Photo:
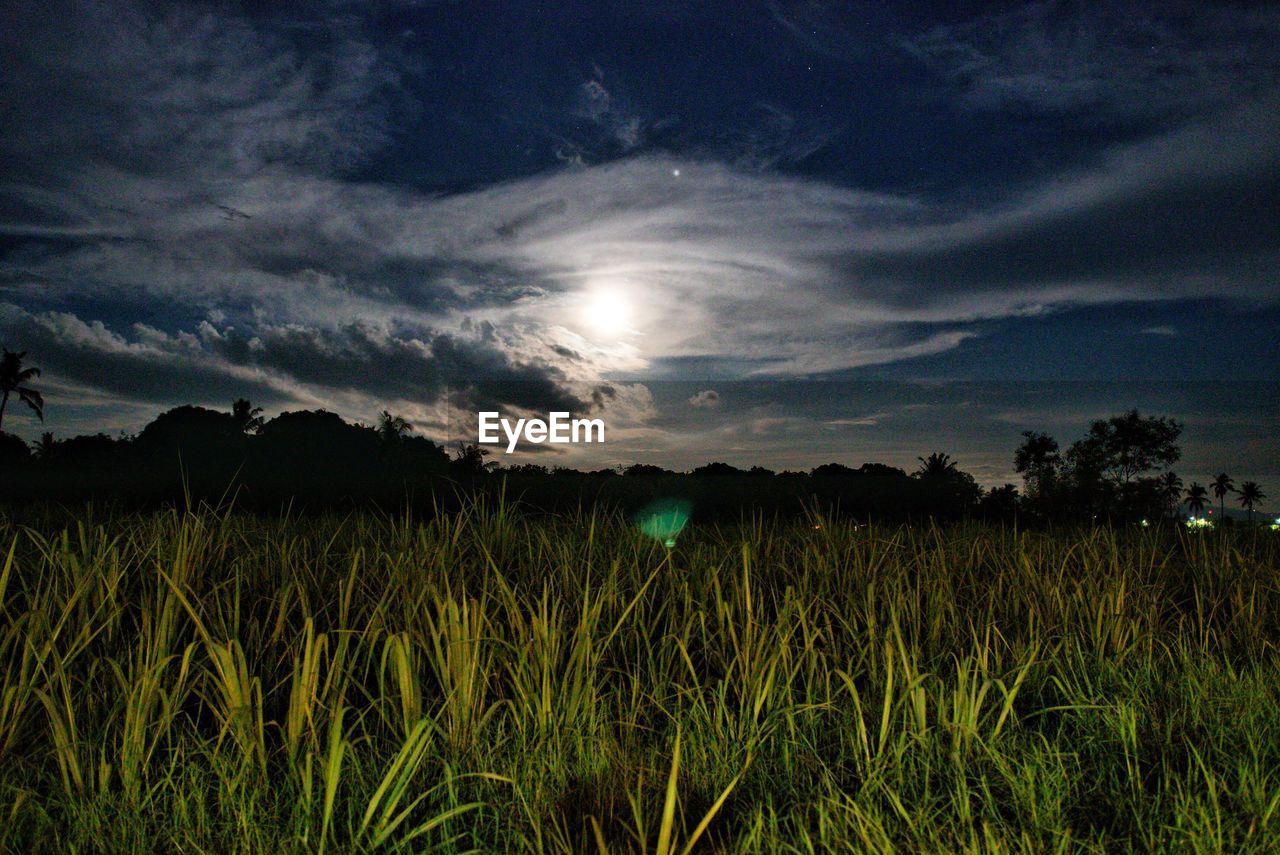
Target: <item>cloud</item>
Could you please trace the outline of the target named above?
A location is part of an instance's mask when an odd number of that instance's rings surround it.
[[[883,412],[878,412],[869,415],[851,418],[842,418],[826,420],[821,423],[825,426],[833,428],[854,427],[862,427],[875,426],[879,424],[881,420],[889,416],[889,413]]]
[[[731,153],[731,161],[736,168],[747,170],[766,170],[781,166],[795,166],[824,149],[844,128],[808,111],[789,110],[777,104],[760,101],[741,120],[740,130],[729,131],[726,147]]]
[[[50,312],[34,314],[8,303],[0,303],[0,338],[7,342],[31,342],[33,363],[46,370],[54,381],[70,381],[132,400],[172,401],[177,389],[197,402],[217,401],[245,394],[268,403],[284,399],[282,388],[256,373],[216,364],[207,359],[201,339],[189,333],[173,336],[142,324],[135,324],[132,338],[115,333],[99,321],[85,321],[70,313]]]
[[[641,144],[643,123],[640,115],[619,103],[602,82],[603,73],[597,66],[595,78],[584,82],[578,87],[575,108],[575,114],[592,122],[605,130],[620,149],[625,152],[636,148]]]
[[[853,61],[864,57],[872,40],[869,36],[871,24],[855,29],[843,19],[848,18],[858,22],[858,7],[847,3],[830,4],[816,0],[769,0],[766,6],[774,22],[804,50],[827,59],[844,62]],[[866,9],[864,14],[871,16],[881,9]]]
[[[173,6],[155,10],[139,5],[56,2],[37,11],[32,6],[7,17],[3,54],[7,71],[0,117],[9,131],[0,147],[49,190],[65,185],[64,162],[84,167],[86,152],[93,152],[93,162],[155,177],[181,174],[188,182],[186,198],[212,195],[214,187],[200,187],[201,179],[254,176],[265,170],[344,170],[358,166],[387,142],[388,101],[383,97],[397,83],[397,75],[370,44],[340,26],[322,48],[300,51],[284,35],[202,7]],[[82,200],[83,206],[94,207],[91,195]]]
[[[600,393],[585,385],[580,397],[560,382],[560,372],[549,364],[514,362],[500,345],[500,334],[487,327],[470,336],[429,331],[413,334],[359,320],[330,329],[297,325],[263,325],[248,331],[201,322],[196,331],[172,334],[143,324],[133,324],[127,336],[113,331],[98,321],[86,322],[71,313],[31,313],[12,304],[0,303],[0,340],[39,343],[39,362],[58,379],[100,389],[134,400],[219,402],[244,395],[264,404],[317,406],[340,395],[360,414],[376,411],[387,400],[426,406],[439,403],[470,410],[509,407],[541,412],[560,410],[582,413],[601,407]]]
[[[41,196],[25,187],[15,190],[48,217],[115,236],[38,243],[3,262],[10,299],[35,301],[63,294],[119,301],[144,296],[282,324],[332,325],[336,318],[458,329],[465,318],[498,324],[531,349],[557,347],[578,353],[577,376],[596,376],[661,358],[723,355],[762,362],[755,371],[822,371],[895,360],[956,346],[971,332],[932,326],[1042,311],[1061,305],[1210,294],[1256,298],[1274,294],[1273,265],[1280,240],[1272,200],[1279,186],[1277,113],[1260,108],[1114,151],[1095,164],[986,209],[959,212],[912,197],[871,193],[794,177],[744,172],[715,163],[651,156],[549,174],[443,198],[312,175],[265,174],[228,186],[221,202],[253,217],[228,222],[216,207],[185,197],[178,181],[96,173],[91,178],[103,205],[84,211],[81,191]],[[602,284],[628,294],[640,337],[622,344],[594,339],[571,311],[574,296]],[[120,215],[106,208],[151,189],[165,204]]]
[[[688,399],[688,403],[691,407],[698,408],[714,408],[719,406],[720,402],[720,394],[714,390],[709,389],[700,391]]]
[[[976,111],[1021,110],[1043,113],[1083,113],[1128,120],[1194,115],[1246,97],[1260,97],[1280,84],[1280,56],[1272,49],[1280,34],[1280,12],[1267,7],[1206,7],[1191,15],[1164,14],[1165,7],[1137,2],[1108,2],[1080,5],[1049,1],[1023,4],[1013,9],[981,15],[960,23],[939,25],[904,40],[905,49],[932,68],[960,92],[963,105]]]
[[[358,172],[389,145],[401,68],[356,28],[307,47],[275,28],[228,13],[120,8],[18,16],[2,47],[7,69],[0,150],[15,166],[0,185],[0,289],[5,333],[66,377],[134,400],[222,399],[235,388],[288,401],[338,401],[354,410],[383,398],[432,403],[453,377],[471,378],[467,400],[535,409],[617,406],[614,398],[589,392],[607,381],[680,370],[686,379],[824,374],[954,350],[981,332],[974,322],[1084,304],[1206,296],[1274,302],[1280,242],[1280,108],[1269,97],[1101,153],[1087,164],[977,206],[910,193],[880,193],[769,169],[824,144],[822,125],[799,110],[759,104],[764,121],[754,157],[738,164],[641,151],[630,129],[638,113],[599,74],[579,87],[574,109],[627,157],[444,194]],[[634,332],[608,337],[582,323],[581,301],[600,288],[623,296]],[[973,33],[938,33],[958,44]]]
[[[895,361],[954,348],[976,332],[957,325],[1071,305],[1207,295],[1274,300],[1274,264],[1280,242],[1272,200],[1279,187],[1277,114],[1258,109],[1113,151],[1096,163],[988,208],[960,212],[915,197],[864,192],[806,179],[738,170],[715,163],[651,156],[549,174],[444,198],[313,175],[264,174],[227,187],[221,202],[253,217],[228,222],[216,207],[185,197],[177,180],[94,174],[100,207],[82,210],[82,192],[42,195],[18,189],[47,216],[116,236],[37,242],[1,261],[8,299],[24,304],[75,298],[121,303],[143,299],[202,314],[213,308],[235,325],[272,328],[286,352],[297,343],[282,331],[295,324],[349,338],[351,322],[459,333],[465,324],[488,322],[503,332],[495,345],[521,364],[547,363],[571,379],[596,379],[677,359],[729,360],[756,374],[813,373]],[[608,341],[583,326],[574,301],[598,286],[624,293],[631,306],[633,337]],[[158,191],[165,204],[118,214],[106,209],[143,191]]]

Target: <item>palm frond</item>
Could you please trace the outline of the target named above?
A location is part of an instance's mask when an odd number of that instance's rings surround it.
[[[31,408],[37,415],[39,419],[43,422],[43,408],[44,404],[42,396],[38,391],[27,388],[19,388],[17,391],[19,398]]]

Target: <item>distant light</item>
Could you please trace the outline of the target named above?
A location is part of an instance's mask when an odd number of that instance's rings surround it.
[[[1209,520],[1205,518],[1190,517],[1186,522],[1187,527],[1191,529],[1204,529],[1213,527],[1213,523]]]
[[[1143,527],[1149,527],[1149,521],[1145,518],[1144,517],[1141,521],[1140,525]]]
[[[673,177],[677,177],[677,178],[681,176],[681,170],[677,168],[672,170],[672,173]]]

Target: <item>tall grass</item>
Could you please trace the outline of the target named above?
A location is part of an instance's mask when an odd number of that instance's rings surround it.
[[[1142,529],[1029,532],[982,526],[879,528],[824,518],[690,529],[671,552],[609,513],[527,517],[502,504],[479,504],[454,515],[263,518],[222,510],[136,514],[9,509],[0,522],[0,840],[8,851],[482,851],[679,853],[715,849],[751,851],[1280,851],[1280,539],[1263,532],[1192,534]]]

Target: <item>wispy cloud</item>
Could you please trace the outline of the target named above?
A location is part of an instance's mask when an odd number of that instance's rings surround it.
[[[1267,181],[1243,187],[1239,177],[1275,160],[1276,119],[1249,112],[1230,124],[1193,129],[1114,152],[1091,169],[1067,175],[995,208],[957,214],[921,199],[863,192],[798,178],[744,172],[713,163],[650,156],[562,172],[443,198],[316,175],[265,173],[223,188],[216,202],[250,215],[231,220],[180,181],[96,170],[60,194],[11,185],[9,192],[38,214],[88,232],[12,254],[3,262],[8,299],[22,305],[71,298],[127,301],[144,295],[193,312],[215,308],[249,336],[286,344],[348,335],[351,322],[412,330],[429,338],[486,322],[502,333],[491,344],[519,364],[543,364],[567,377],[590,379],[672,358],[732,356],[756,373],[813,373],[898,360],[953,348],[976,333],[951,325],[1075,304],[1202,295],[1274,298],[1273,264],[1278,242]],[[603,286],[626,296],[637,335],[604,340],[580,319],[582,295]],[[160,200],[119,212],[138,197]],[[94,206],[83,203],[91,182],[97,193]],[[317,349],[320,362],[344,351]]]
[[[1019,109],[1057,113],[1086,110],[1113,120],[1192,115],[1247,96],[1260,96],[1280,85],[1280,57],[1273,48],[1280,35],[1280,12],[1271,7],[1198,7],[1194,14],[1170,14],[1171,6],[1135,2],[1104,2],[1081,5],[1045,0],[979,16],[961,23],[940,25],[904,40],[905,47],[959,89],[967,106],[982,110]]]
[[[577,115],[588,120],[605,129],[616,144],[624,151],[629,151],[637,147],[642,142],[642,120],[639,114],[627,108],[616,99],[603,83],[603,72],[597,69],[597,76],[581,84],[578,89],[575,110]]]
[[[399,75],[355,29],[344,30],[341,20],[325,45],[302,52],[280,33],[207,7],[170,6],[158,11],[141,5],[58,2],[40,8],[19,8],[6,20],[5,54],[5,151],[47,167],[69,158],[81,166],[91,151],[93,162],[123,164],[150,176],[182,170],[193,179],[215,175],[244,176],[279,168],[339,170],[357,165],[387,141],[388,95]],[[53,182],[59,178],[47,168],[40,173]]]
[[[890,415],[886,412],[878,412],[864,416],[849,418],[828,419],[821,423],[825,426],[831,428],[860,427],[867,427],[879,425],[881,421]]]
[[[445,195],[367,177],[356,170],[387,147],[399,66],[356,31],[307,51],[279,32],[236,15],[132,9],[117,15],[90,9],[64,15],[18,15],[4,43],[6,74],[1,151],[18,165],[0,186],[0,233],[17,246],[0,259],[0,335],[36,351],[64,380],[108,390],[127,400],[221,399],[244,392],[281,401],[337,401],[371,412],[377,400],[434,403],[450,376],[476,376],[475,396],[513,406],[620,406],[582,391],[617,376],[640,377],[669,365],[727,366],[730,373],[776,377],[832,372],[940,353],[979,335],[972,322],[1083,304],[1200,296],[1275,300],[1280,235],[1273,201],[1280,192],[1280,111],[1268,100],[1104,152],[1086,165],[979,207],[964,208],[919,194],[871,192],[769,168],[825,141],[820,124],[779,106],[762,107],[777,127],[748,164],[642,150],[643,125],[599,74],[581,86],[576,109],[630,156]],[[619,295],[630,315],[624,331],[605,334],[584,318],[583,301],[601,290]],[[960,44],[966,34],[937,32],[932,42]]]
[[[851,27],[848,17],[859,23],[863,16],[840,14],[850,11],[848,3],[830,3],[819,0],[768,0],[766,6],[774,22],[797,44],[810,53],[841,62],[862,58],[869,47],[866,32]]]

